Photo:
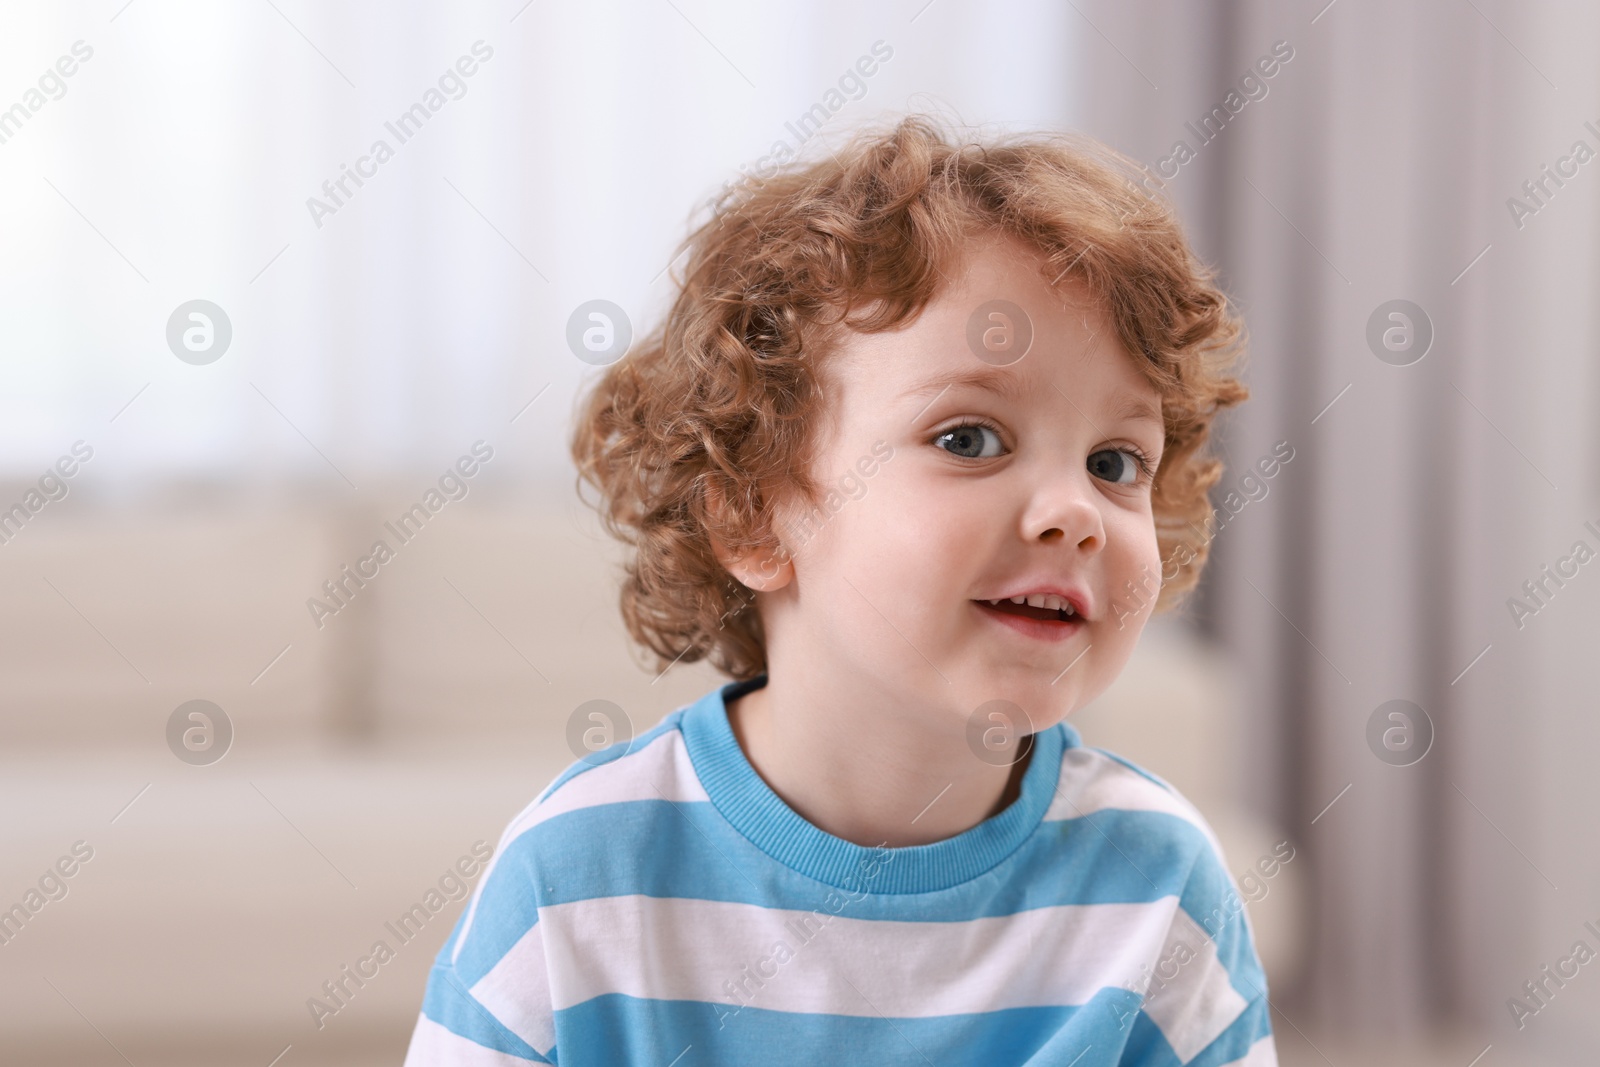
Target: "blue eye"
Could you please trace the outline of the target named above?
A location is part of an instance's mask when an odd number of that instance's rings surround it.
[[[1137,484],[1143,475],[1150,472],[1145,457],[1136,450],[1128,448],[1100,450],[1089,457],[1089,469],[1098,476],[1118,484]],[[1103,457],[1113,457],[1108,463]]]
[[[1001,454],[1001,444],[998,434],[990,427],[979,424],[968,424],[955,427],[943,432],[934,439],[935,445],[964,458],[991,458]]]

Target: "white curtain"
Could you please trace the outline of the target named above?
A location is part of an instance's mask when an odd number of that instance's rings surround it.
[[[864,10],[841,2],[750,5],[689,0],[571,6],[521,0],[468,4],[319,4],[298,0],[109,0],[101,5],[10,5],[0,37],[0,108],[10,107],[80,41],[89,54],[0,149],[0,477],[33,478],[80,437],[97,451],[88,472],[107,491],[180,477],[247,486],[283,479],[320,481],[340,495],[396,475],[430,477],[480,437],[501,448],[489,477],[571,493],[564,437],[574,392],[592,369],[566,349],[566,319],[580,303],[603,298],[621,305],[641,331],[659,315],[669,294],[668,260],[699,206],[782,140],[801,149],[789,126],[822,102],[825,137],[906,108],[937,108],[972,122],[1024,127],[1060,125],[1068,108],[1064,54],[1075,27],[1043,0],[1018,5],[1001,21],[966,3]],[[211,300],[230,318],[233,340],[220,360],[200,367],[179,361],[165,343],[168,316],[190,299]],[[390,127],[419,102],[426,122],[397,132]]]
[[[1592,5],[1428,2],[1394,5],[1316,0],[1305,4],[1085,4],[1084,127],[1154,166],[1185,139],[1194,158],[1167,165],[1174,199],[1245,313],[1253,339],[1247,374],[1255,397],[1225,420],[1223,493],[1281,441],[1296,457],[1239,508],[1215,538],[1215,567],[1195,616],[1240,662],[1246,689],[1248,791],[1303,844],[1314,874],[1314,931],[1304,981],[1277,992],[1277,1028],[1387,1034],[1443,1024],[1475,1035],[1502,1064],[1546,1054],[1568,1063],[1600,1046],[1600,978],[1547,985],[1542,1007],[1524,989],[1583,940],[1600,949],[1583,923],[1600,919],[1600,790],[1595,641],[1600,632],[1600,566],[1579,564],[1576,541],[1600,551],[1600,380],[1595,318],[1600,163],[1577,160],[1600,149],[1600,89],[1592,56],[1600,15]],[[1419,704],[1433,725],[1432,749],[1408,767],[1381,760],[1368,740],[1369,718],[1391,699]],[[1432,345],[1419,361],[1368,346],[1368,321],[1383,304],[1403,298],[1421,307],[1432,325]],[[1259,89],[1241,79],[1278,41],[1294,52]],[[1528,581],[1545,583],[1535,616],[1511,608]],[[1545,179],[1545,164],[1569,176],[1530,199],[1523,183]],[[1557,586],[1541,569],[1577,570]],[[1514,1013],[1513,996],[1538,1014]]]

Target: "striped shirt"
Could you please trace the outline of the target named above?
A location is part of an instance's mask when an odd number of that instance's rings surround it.
[[[1018,797],[1000,812],[948,840],[901,848],[865,847],[830,835],[791,810],[755,772],[731,731],[725,704],[764,683],[761,677],[721,687],[668,715],[653,729],[572,764],[506,827],[495,856],[433,965],[406,1066],[556,1064],[575,1067],[917,1063],[1097,1067],[1110,1064],[1276,1067],[1266,986],[1241,899],[1205,819],[1166,783],[1111,754],[1087,747],[1065,722],[1036,734]]]

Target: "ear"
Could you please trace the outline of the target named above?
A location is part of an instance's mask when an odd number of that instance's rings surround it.
[[[712,544],[718,559],[734,578],[750,589],[762,592],[772,592],[789,584],[794,579],[794,565],[781,545],[777,550],[751,553],[735,556],[713,535]]]
[[[772,592],[789,584],[795,577],[794,565],[786,548],[780,544],[773,549],[734,553],[713,533],[708,533],[713,552],[720,563],[735,579],[748,588],[763,592]],[[714,485],[707,489],[707,507],[714,515],[721,510],[721,497]]]

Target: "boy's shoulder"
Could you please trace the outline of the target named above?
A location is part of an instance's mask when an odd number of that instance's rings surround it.
[[[1083,820],[1101,830],[1114,846],[1130,835],[1147,849],[1156,841],[1166,848],[1175,862],[1185,853],[1192,862],[1226,864],[1220,842],[1205,816],[1176,787],[1153,772],[1110,750],[1073,743],[1064,748],[1056,794],[1044,816],[1045,820]],[[1077,735],[1069,726],[1069,737],[1076,741]]]
[[[656,725],[629,740],[617,742],[572,761],[506,826],[497,852],[559,816],[572,815],[635,801],[693,802],[708,799],[690,760],[681,730],[682,720],[692,705],[682,705],[663,717]]]

